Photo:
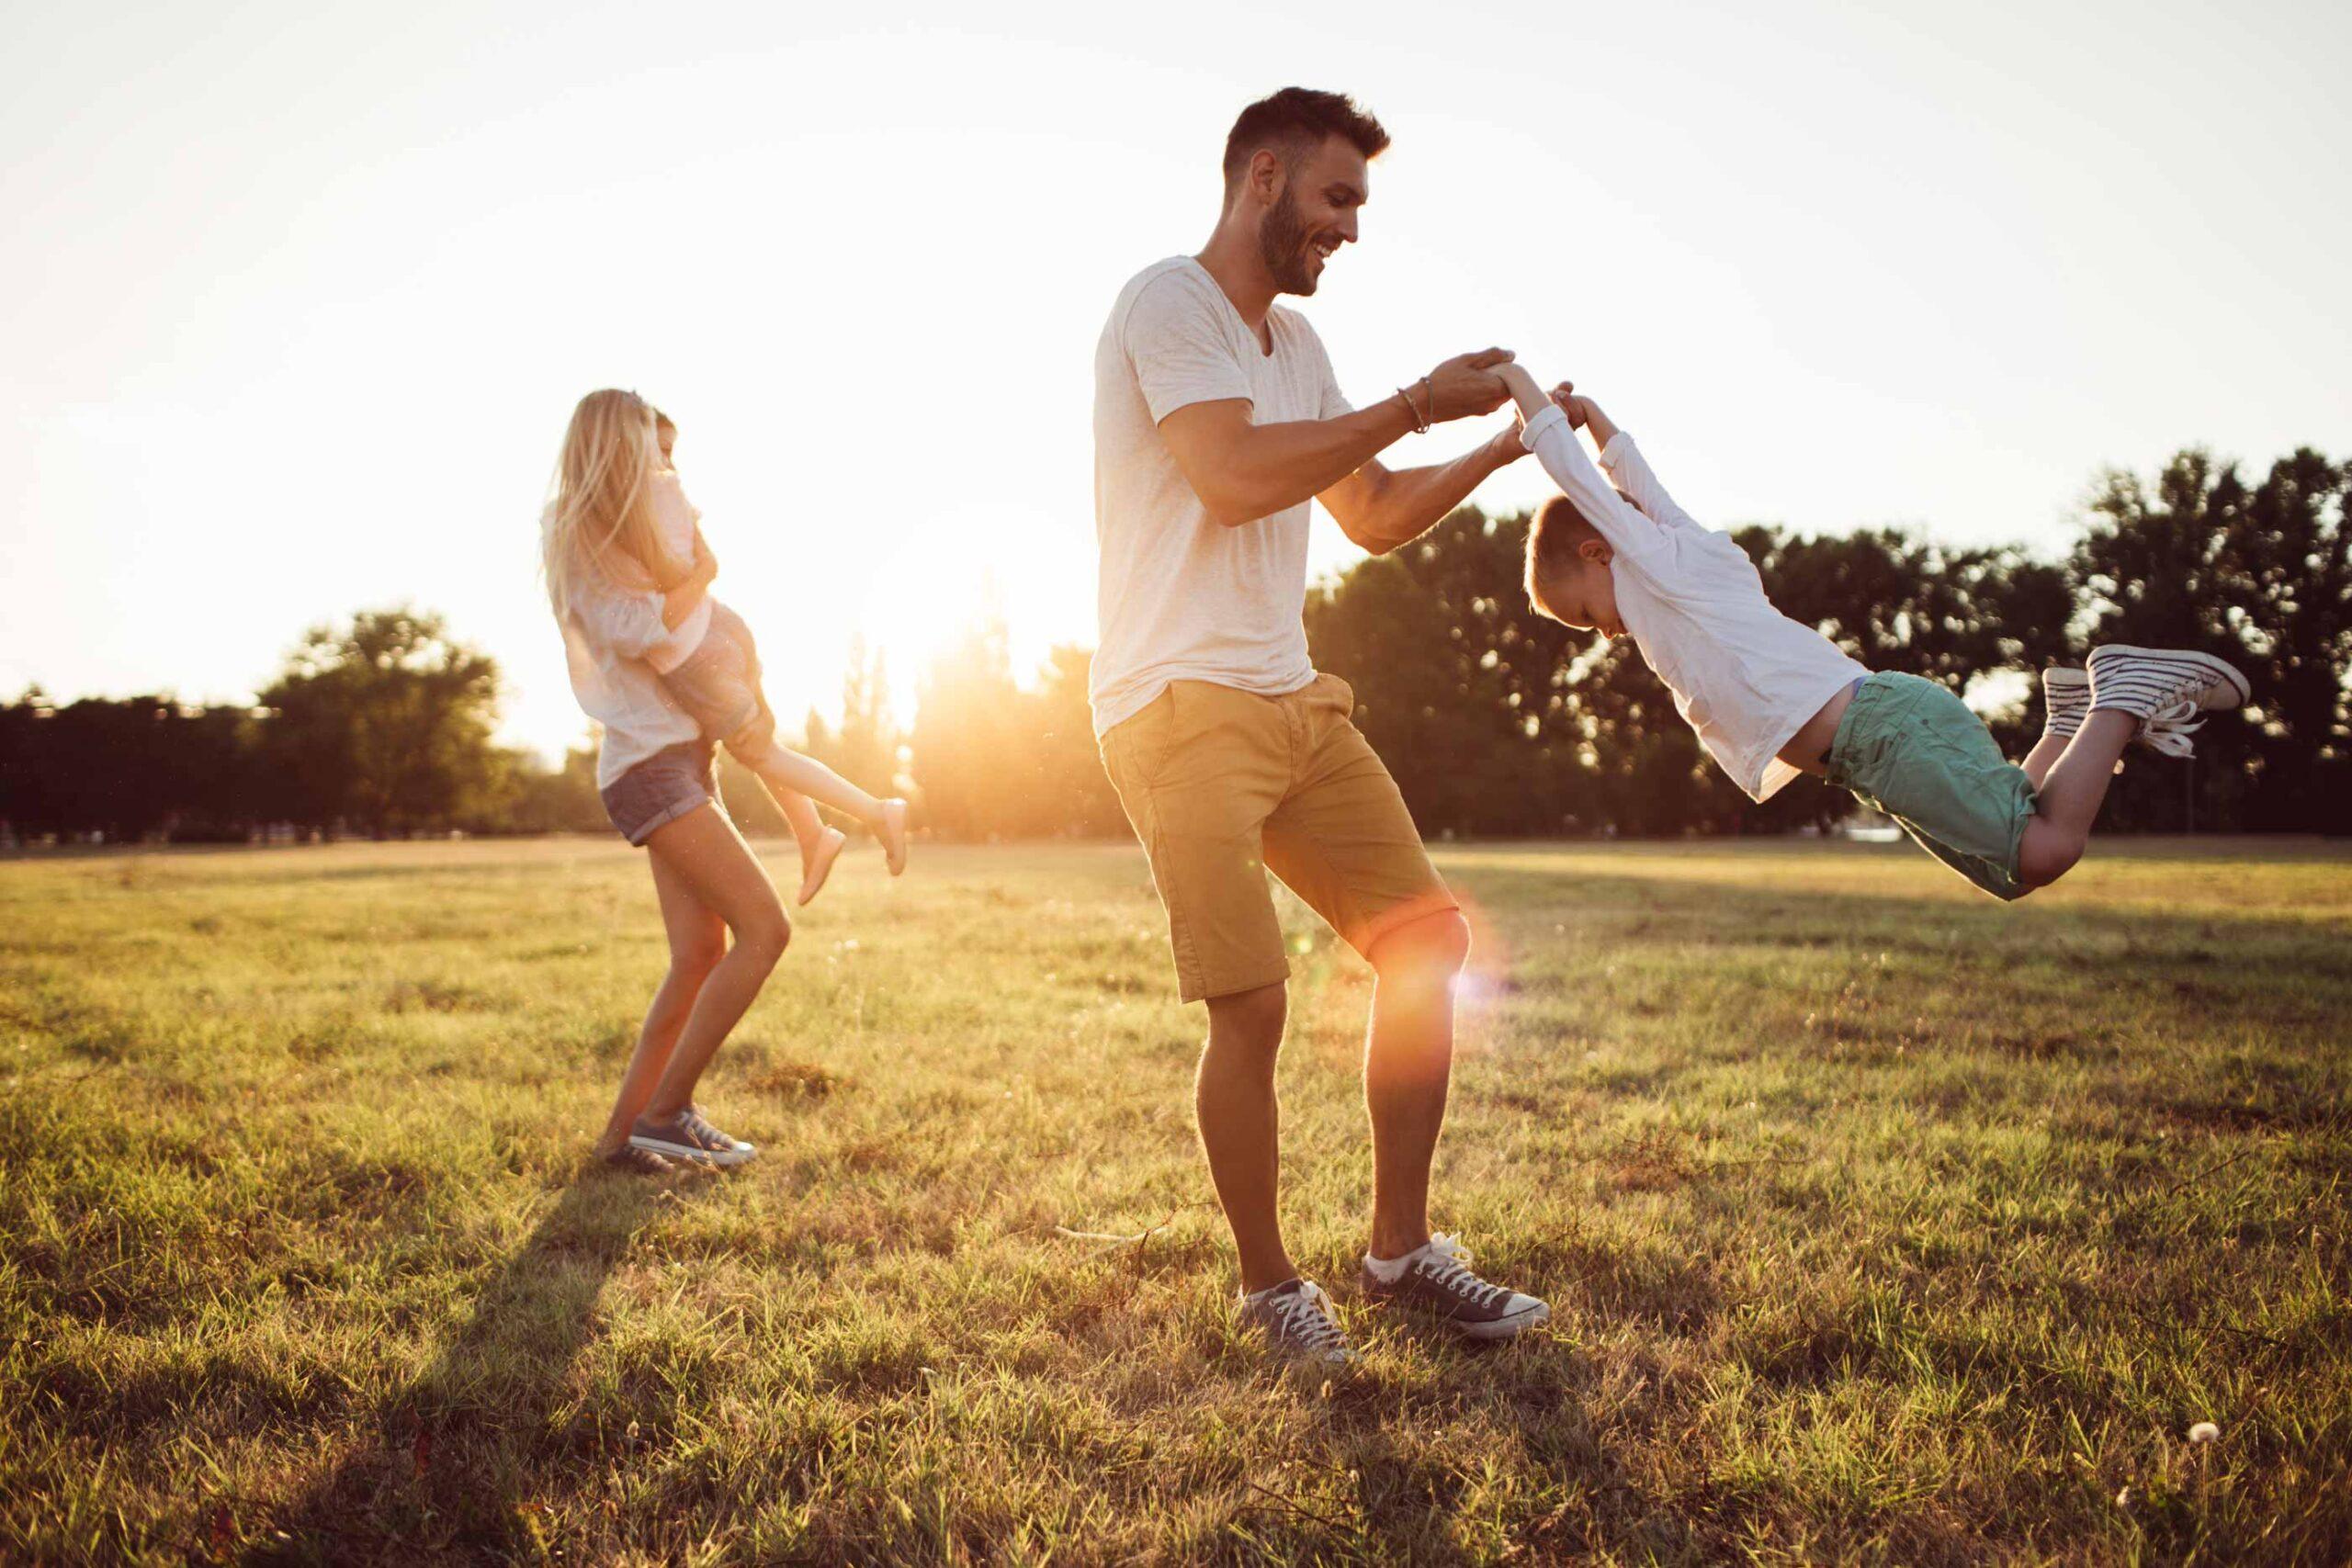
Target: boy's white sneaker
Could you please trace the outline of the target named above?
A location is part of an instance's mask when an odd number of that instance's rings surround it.
[[[2051,667],[2042,671],[2046,736],[2068,741],[2077,733],[2092,707],[2091,677],[2087,670],[2067,667]],[[2135,738],[2136,743],[2168,757],[2184,758],[2193,755],[2193,744],[2189,738],[2204,722],[2196,716],[2201,710],[2187,699],[2151,716]],[[2118,774],[2123,771],[2123,760],[2118,759],[2114,770]]]
[[[2080,728],[2091,707],[2091,684],[2088,671],[2069,667],[2050,667],[2041,671],[2041,684],[2045,705],[2045,733],[2062,739],[2071,739]]]
[[[2088,659],[2092,709],[2129,712],[2141,721],[2135,739],[2165,755],[2185,757],[2194,754],[2190,735],[2204,722],[2199,715],[2243,706],[2250,698],[2251,687],[2239,671],[2214,656],[2188,649],[2158,649],[2109,644],[2094,649]]]

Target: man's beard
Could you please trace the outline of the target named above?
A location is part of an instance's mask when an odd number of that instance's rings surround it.
[[[1318,279],[1309,262],[1306,226],[1298,211],[1294,193],[1286,189],[1281,202],[1268,212],[1261,226],[1259,240],[1261,260],[1280,293],[1310,297],[1316,290]]]

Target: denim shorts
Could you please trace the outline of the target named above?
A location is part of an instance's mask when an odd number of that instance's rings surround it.
[[[723,742],[767,713],[761,683],[761,669],[752,635],[741,618],[723,604],[714,604],[710,623],[702,640],[685,660],[660,677],[666,691],[710,740]]]
[[[628,769],[599,794],[612,824],[632,846],[642,847],[653,831],[707,803],[724,808],[717,778],[716,748],[707,739],[671,745]]]
[[[1894,818],[1920,846],[1987,893],[2008,901],[2030,891],[2018,876],[2022,835],[2035,813],[2036,790],[2021,769],[2007,761],[1983,721],[1945,686],[1903,673],[1880,671],[1862,682],[1839,724],[1826,761],[1828,783],[1849,789],[1860,801]]]

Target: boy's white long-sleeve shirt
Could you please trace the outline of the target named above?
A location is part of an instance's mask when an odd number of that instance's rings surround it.
[[[1611,438],[1596,470],[1563,411],[1553,405],[1526,423],[1521,439],[1581,513],[1609,541],[1616,609],[1645,660],[1673,694],[1678,709],[1718,763],[1753,799],[1765,800],[1800,773],[1775,755],[1838,691],[1870,672],[1820,634],[1775,610],[1748,556],[1732,538],[1702,527],[1673,502],[1624,431]]]

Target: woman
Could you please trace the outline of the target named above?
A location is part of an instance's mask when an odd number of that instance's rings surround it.
[[[695,614],[716,573],[716,562],[701,549],[684,578],[668,591],[624,588],[653,540],[652,482],[659,457],[658,412],[633,392],[602,389],[584,398],[574,411],[542,524],[543,561],[551,603],[564,638],[572,688],[584,711],[602,727],[597,783],[609,818],[630,844],[647,848],[672,957],[668,974],[655,994],[595,1154],[617,1168],[648,1175],[671,1170],[677,1160],[731,1166],[754,1157],[756,1149],[714,1127],[693,1100],[695,1084],[786,948],[792,928],[775,888],[722,808],[716,776],[716,742],[666,698],[645,656]]]

